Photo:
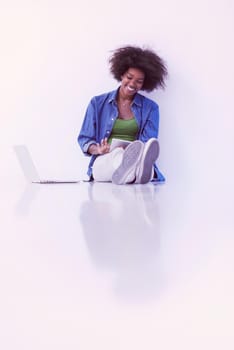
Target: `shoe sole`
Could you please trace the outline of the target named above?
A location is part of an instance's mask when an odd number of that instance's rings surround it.
[[[145,148],[142,155],[142,160],[137,177],[136,182],[142,184],[148,183],[151,179],[152,173],[152,168],[159,155],[159,144],[157,140],[155,139],[150,143],[148,147],[147,148],[147,143],[145,144]]]
[[[136,167],[141,158],[142,153],[144,148],[144,144],[140,141],[135,141],[128,146],[127,147],[124,152],[122,161],[120,165],[115,171],[113,174],[112,178],[112,182],[115,184],[121,185],[122,184],[126,184],[126,181],[128,177],[131,173]]]

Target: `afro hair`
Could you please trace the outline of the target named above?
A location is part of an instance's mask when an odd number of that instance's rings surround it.
[[[165,62],[153,51],[149,49],[143,49],[139,47],[131,46],[126,46],[117,49],[113,51],[113,53],[109,59],[110,71],[113,76],[117,81],[121,81],[123,74],[130,68],[136,68],[140,70],[144,73],[145,77],[143,85],[141,90],[146,90],[144,91],[150,92],[158,88],[165,88],[165,79],[167,76],[167,70]]]

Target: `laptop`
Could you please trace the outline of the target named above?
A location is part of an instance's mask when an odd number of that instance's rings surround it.
[[[35,166],[30,153],[28,149],[25,145],[16,145],[13,147],[22,170],[27,181],[31,183],[46,184],[67,184],[78,183],[81,181],[77,180],[68,180],[48,179],[41,179]]]

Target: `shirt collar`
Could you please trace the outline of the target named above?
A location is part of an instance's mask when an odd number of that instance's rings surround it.
[[[116,101],[119,88],[119,86],[117,89],[111,92],[110,93],[109,99],[108,102],[111,103]],[[133,100],[133,104],[135,104],[140,107],[142,106],[142,99],[140,94],[138,93],[136,93]]]

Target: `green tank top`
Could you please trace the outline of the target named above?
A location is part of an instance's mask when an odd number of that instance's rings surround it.
[[[112,143],[111,142],[113,138],[121,139],[129,141],[133,141],[137,138],[136,137],[138,130],[138,126],[136,121],[135,118],[125,120],[123,119],[117,118],[115,122],[113,127],[112,132],[108,140],[108,143]]]

